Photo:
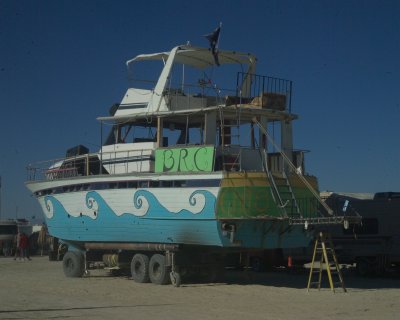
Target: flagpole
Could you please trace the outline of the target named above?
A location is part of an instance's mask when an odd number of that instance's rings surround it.
[[[218,56],[219,40],[220,33],[222,25],[222,23],[221,21],[219,27],[215,29],[212,33],[205,35],[205,37],[209,40],[210,48],[211,52],[214,57],[214,59],[215,65],[219,66]]]
[[[217,41],[216,48],[218,51],[220,39],[221,36],[222,22],[220,22],[219,29],[219,33]]]

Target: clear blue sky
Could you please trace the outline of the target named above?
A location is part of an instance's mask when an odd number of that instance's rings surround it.
[[[306,156],[306,170],[319,178],[321,190],[357,192],[400,191],[400,152],[398,143],[400,112],[400,1],[325,1],[269,1],[208,1],[115,1],[24,1],[0,0],[0,174],[2,178],[2,217],[42,217],[39,205],[25,188],[26,164],[36,161],[62,157],[66,149],[78,144],[88,145],[93,151],[98,149],[100,125],[94,118],[106,114],[113,103],[120,101],[128,85],[125,61],[137,54],[164,51],[190,40],[193,45],[208,45],[203,35],[210,32],[222,21],[220,48],[254,53],[259,58],[258,73],[294,80],[293,111],[301,116],[294,126],[295,148],[311,150]]]

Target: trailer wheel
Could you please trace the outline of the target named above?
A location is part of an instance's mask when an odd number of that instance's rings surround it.
[[[145,283],[149,282],[149,259],[147,255],[143,254],[135,254],[132,259],[131,264],[131,274],[134,281],[138,283]]]
[[[181,277],[180,273],[173,271],[171,271],[170,274],[170,278],[171,282],[175,287],[179,287],[181,284]]]
[[[152,283],[157,284],[164,285],[169,283],[170,282],[169,271],[166,266],[166,259],[164,255],[159,254],[155,254],[151,257],[149,265],[149,277]]]
[[[79,252],[71,251],[69,251],[64,255],[63,260],[63,269],[65,276],[70,277],[82,277],[84,273],[84,259],[83,255]]]

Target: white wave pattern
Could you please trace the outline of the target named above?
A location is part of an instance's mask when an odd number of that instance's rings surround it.
[[[189,207],[187,208],[183,208],[194,214],[197,214],[201,212],[204,208],[206,204],[206,199],[204,194],[200,193],[194,193],[196,194],[191,194],[189,198]],[[188,209],[190,208],[191,210]]]
[[[196,193],[197,190],[193,189],[176,189],[174,190],[168,189],[164,190],[157,190],[154,194],[158,200],[166,209],[172,213],[178,214],[180,211],[185,210],[193,214],[197,214],[201,212],[204,208],[206,204],[206,196],[202,193]],[[208,191],[217,196],[217,191],[213,190],[213,188],[207,188],[207,192]]]
[[[133,215],[138,216],[142,216],[146,215],[149,209],[149,203],[145,196],[141,195],[137,197],[134,197],[134,210]]]
[[[196,214],[201,213],[206,204],[206,196],[202,193],[196,193],[196,189],[153,189],[151,192],[158,202],[170,212],[176,214],[184,210]],[[104,200],[105,202],[118,217],[124,214],[130,214],[138,217],[142,217],[146,215],[150,208],[150,204],[147,198],[143,194],[139,194],[135,197],[136,192],[140,192],[140,189],[133,193],[132,190],[120,190],[111,192],[106,190],[96,191]],[[95,198],[91,196],[86,198],[87,192],[76,192],[76,193],[53,195],[63,206],[66,211],[73,217],[86,216],[95,219],[98,217],[99,205]],[[49,219],[53,217],[54,213],[54,207],[52,202],[48,198],[46,202],[43,197],[41,204],[44,213]],[[208,191],[217,196],[218,188],[207,188]]]
[[[51,196],[59,201],[70,216],[75,217],[86,216],[96,220],[99,208],[97,201],[92,197],[86,198],[86,192],[78,192],[74,193],[68,193]],[[54,209],[53,204],[50,199],[44,200],[43,198],[43,205],[42,203],[43,210],[47,217],[47,218],[51,219],[54,214]]]
[[[120,189],[122,190],[101,190],[97,191],[111,209],[117,216],[121,216],[124,214],[130,214],[139,217],[146,215],[148,211],[150,206],[147,199],[143,196],[138,196],[135,203],[134,198],[135,193],[130,190]]]
[[[171,213],[177,214],[183,210],[187,210],[193,214],[198,214],[203,210],[206,204],[206,199],[204,194],[200,193],[196,193],[196,189],[163,189],[158,189],[148,190],[157,200],[157,201]],[[125,213],[140,217],[146,216],[151,206],[148,200],[141,192],[141,189],[134,192],[130,190],[120,190],[111,192],[104,190],[98,191],[98,193],[110,207],[118,217]],[[206,189],[217,197],[218,192],[218,188],[208,188]],[[138,193],[136,198],[134,195]]]
[[[92,197],[88,197],[87,200],[85,196],[86,206],[88,210],[84,210],[84,212],[82,212],[82,215],[85,215],[93,219],[96,219],[99,208],[97,201]]]
[[[47,198],[47,202],[44,198],[40,203],[42,207],[42,209],[47,218],[50,219],[53,217],[54,213],[54,207],[52,202],[48,199]]]

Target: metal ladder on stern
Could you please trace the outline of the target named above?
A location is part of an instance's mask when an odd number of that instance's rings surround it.
[[[285,209],[286,215],[292,218],[300,218],[301,214],[299,206],[292,188],[288,178],[285,172],[286,171],[282,171],[282,177],[271,177],[274,181],[274,183],[280,196],[281,202]],[[278,181],[278,184],[275,183]]]
[[[240,122],[241,110],[240,105],[234,105],[235,109],[235,115],[233,120],[226,120],[224,112],[224,106],[219,105],[220,127],[220,131],[222,151],[222,166],[223,170],[228,171],[240,171],[241,168],[240,163],[240,147],[237,152],[226,152],[226,148],[233,146],[240,146]],[[233,139],[237,139],[237,144],[233,144]],[[235,132],[232,131],[234,128]]]
[[[278,205],[282,212],[282,216],[286,218],[295,219],[301,218],[301,211],[290,183],[285,171],[282,171],[281,176],[276,175],[278,174],[273,175],[271,171],[268,166],[267,153],[264,148],[264,169],[267,175],[268,179],[271,185],[271,191],[274,201]]]
[[[317,286],[319,291],[321,287],[323,271],[326,270],[331,290],[335,293],[335,287],[338,287],[338,284],[342,288],[344,292],[347,292],[344,283],[342,274],[338,262],[331,237],[329,233],[319,232],[315,242],[312,260],[310,270],[307,288],[308,292],[311,286]],[[319,264],[319,267],[315,268],[315,264],[318,260]],[[314,277],[318,277],[317,281],[313,281]]]

